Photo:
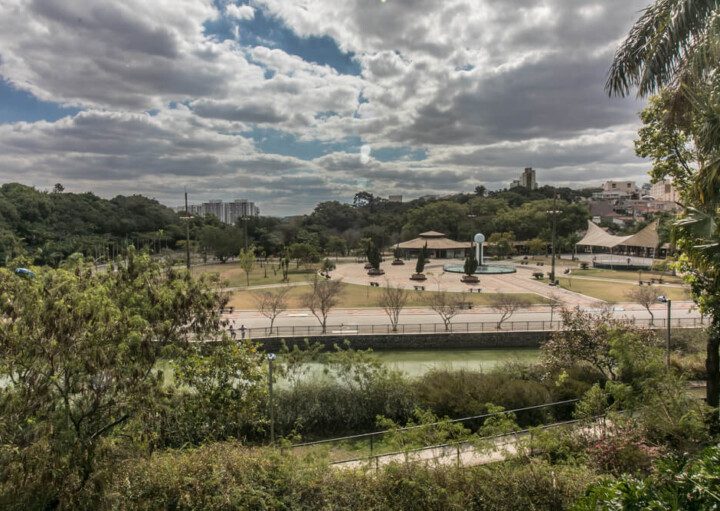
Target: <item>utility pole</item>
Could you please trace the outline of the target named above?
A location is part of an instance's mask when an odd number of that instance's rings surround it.
[[[551,273],[550,278],[552,286],[555,284],[556,255],[556,237],[557,215],[557,193],[555,193],[553,201],[553,209],[550,213],[552,214],[552,227],[551,250]]]
[[[248,221],[248,217],[247,215],[243,215],[242,217],[244,226],[244,248],[247,252],[248,246],[248,230],[247,225]]]
[[[185,197],[186,229],[186,266],[189,271],[191,267],[190,256],[190,217],[188,205],[188,196],[186,188],[184,196]]]

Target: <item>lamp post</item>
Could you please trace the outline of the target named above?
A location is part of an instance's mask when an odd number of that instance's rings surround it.
[[[545,212],[552,215],[552,226],[551,249],[551,269],[550,280],[551,285],[555,284],[556,251],[556,237],[557,215],[560,212],[556,209],[557,207],[557,192],[553,199],[553,209]]]
[[[242,215],[242,218],[244,226],[244,237],[243,235],[244,241],[244,249],[247,250],[248,248],[248,225],[247,227],[248,220],[248,216],[246,215]]]
[[[274,407],[273,396],[273,362],[277,356],[273,353],[268,353],[268,379],[269,401],[270,429],[270,435],[271,445],[274,445],[275,441]]]
[[[670,363],[671,339],[671,307],[672,301],[669,299],[667,299],[667,327],[666,350],[666,368],[667,366],[669,369]]]

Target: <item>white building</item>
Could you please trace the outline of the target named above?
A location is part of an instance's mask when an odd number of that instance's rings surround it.
[[[254,202],[243,199],[237,199],[231,202],[224,202],[220,200],[213,200],[205,202],[200,205],[189,205],[188,210],[191,215],[204,217],[210,215],[214,216],[224,223],[229,224],[235,224],[238,218],[255,216],[259,216],[259,209]],[[181,214],[185,214],[185,206],[175,207],[175,211]]]
[[[652,196],[656,201],[675,202],[679,201],[679,197],[675,188],[670,180],[663,180],[651,185],[648,195]]]
[[[634,181],[621,181],[609,180],[603,183],[603,191],[594,193],[593,196],[594,199],[617,199],[629,197],[633,195],[638,195],[639,189]]]

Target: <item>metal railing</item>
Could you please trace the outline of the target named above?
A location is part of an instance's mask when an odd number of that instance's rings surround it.
[[[249,328],[245,330],[246,334],[253,339],[332,336],[349,337],[363,335],[439,334],[448,333],[473,333],[514,331],[519,332],[551,332],[563,329],[563,321],[531,320],[519,321],[505,321],[501,323],[496,321],[460,322],[451,323],[446,327],[444,323],[416,323],[398,324],[395,331],[390,324],[353,324],[327,325],[324,333],[321,325],[299,325]],[[617,319],[619,321],[634,325],[640,328],[667,329],[667,320],[663,318],[657,318],[653,321],[647,319]],[[707,324],[700,318],[671,318],[671,328],[702,328]]]
[[[557,416],[549,411],[560,406],[565,408],[563,415],[569,415],[571,409],[580,399],[576,398],[567,400],[541,404],[453,419],[424,424],[420,424],[388,430],[384,430],[300,443],[287,446],[298,454],[306,453],[318,448],[327,453],[331,464],[340,464],[361,461],[378,460],[382,458],[392,457],[403,453],[418,452],[441,447],[464,444],[471,440],[487,439],[506,435],[495,435],[484,437],[473,436],[470,431],[475,430],[487,419],[511,414],[517,418],[541,428],[570,423],[574,421],[552,419]],[[463,437],[440,444],[434,443],[427,445],[408,445],[407,449],[397,450],[397,446],[384,442],[385,434],[402,435],[418,430],[432,430],[437,427],[445,427],[453,424],[462,424],[469,428]],[[526,432],[530,429],[520,429],[513,432],[515,434]],[[539,415],[527,415],[540,412],[547,409]],[[543,420],[551,419],[549,423]]]

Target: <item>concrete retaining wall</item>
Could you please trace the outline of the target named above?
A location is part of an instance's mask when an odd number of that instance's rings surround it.
[[[307,338],[312,345],[317,342],[324,345],[326,349],[333,349],[334,343],[342,346],[345,340],[349,341],[352,348],[356,349],[391,350],[414,349],[468,349],[527,348],[536,348],[551,336],[551,332],[531,332],[510,331],[506,332],[458,333],[408,334],[386,335],[355,335],[347,337],[339,336],[320,336]],[[252,339],[260,344],[261,348],[269,352],[277,352],[282,347],[282,340],[277,338],[268,339]],[[297,338],[289,338],[284,340],[289,348],[296,344],[302,348],[305,340]]]

